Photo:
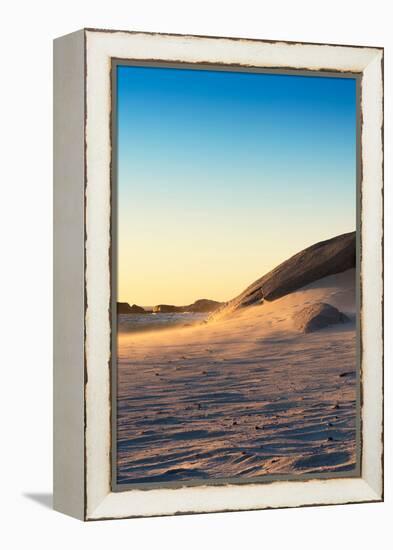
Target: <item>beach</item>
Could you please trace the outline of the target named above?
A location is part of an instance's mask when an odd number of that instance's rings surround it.
[[[185,326],[137,332],[119,331],[118,336],[117,438],[117,480],[119,484],[148,482],[217,480],[224,478],[252,478],[271,474],[283,476],[322,473],[353,472],[356,466],[356,335],[355,268],[325,277],[275,300],[237,310],[228,316]],[[296,315],[305,305],[325,302],[340,309],[347,321],[310,333],[300,332],[296,326]]]

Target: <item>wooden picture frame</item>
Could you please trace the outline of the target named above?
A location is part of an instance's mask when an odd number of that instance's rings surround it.
[[[54,45],[54,446],[54,508],[82,520],[136,517],[381,501],[383,497],[383,48],[374,47],[278,42],[259,40],[84,29],[55,40]],[[121,60],[143,65],[184,64],[188,66],[220,67],[227,70],[297,72],[355,75],[359,82],[360,147],[359,182],[360,280],[361,382],[360,419],[361,468],[357,476],[316,479],[274,480],[264,483],[182,484],[176,487],[130,488],[120,492],[112,489],[112,362],[111,333],[113,302],[111,262],[113,229],[112,156],[112,65]]]

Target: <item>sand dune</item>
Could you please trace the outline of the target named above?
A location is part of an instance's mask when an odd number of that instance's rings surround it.
[[[198,326],[144,333],[118,334],[118,482],[199,480],[241,476],[249,478],[268,474],[294,474],[348,471],[355,467],[356,373],[355,366],[356,333],[355,326],[355,269],[325,277],[274,301],[236,310],[232,315]],[[298,310],[316,302],[324,302],[336,307],[349,318],[349,322],[307,334],[299,332],[294,321]]]
[[[249,286],[238,296],[231,300],[212,315],[217,319],[230,315],[238,309],[260,303],[264,300],[271,301],[286,295],[305,286],[330,275],[337,274],[356,267],[356,232],[351,232],[317,243],[299,252],[279,265]]]

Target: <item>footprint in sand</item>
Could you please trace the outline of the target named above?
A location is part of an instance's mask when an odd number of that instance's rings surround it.
[[[349,372],[344,372],[340,374],[339,375],[340,378],[356,376],[356,372],[352,371],[347,371]]]

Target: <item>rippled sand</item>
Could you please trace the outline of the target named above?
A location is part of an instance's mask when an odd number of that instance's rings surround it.
[[[237,477],[250,478],[267,474],[291,475],[354,470],[356,451],[356,335],[355,326],[354,269],[338,275],[330,276],[274,302],[243,309],[231,318],[197,326],[118,336],[118,483],[198,480]],[[293,326],[292,317],[298,309],[315,301],[324,301],[336,306],[350,318],[351,322],[308,334],[300,334]]]

